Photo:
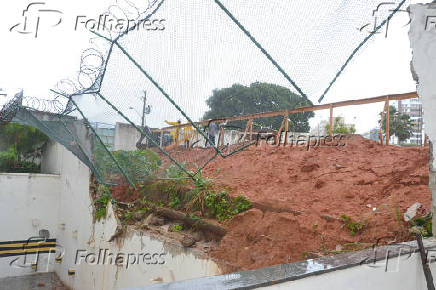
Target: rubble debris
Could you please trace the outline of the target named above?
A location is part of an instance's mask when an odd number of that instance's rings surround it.
[[[161,226],[165,224],[165,223],[164,219],[159,217],[152,213],[146,218],[146,219],[144,223],[147,225]]]
[[[408,222],[413,219],[416,215],[417,214],[417,210],[421,207],[421,203],[417,202],[410,206],[404,214],[404,221]]]
[[[181,242],[181,244],[185,247],[192,247],[196,242],[193,237],[185,235]]]
[[[222,226],[218,224],[214,224],[204,220],[196,218],[193,218],[186,214],[171,209],[165,208],[160,208],[156,210],[157,215],[163,216],[171,220],[176,220],[181,221],[191,227],[194,227],[200,230],[203,230],[211,232],[221,237],[226,234],[226,229]]]

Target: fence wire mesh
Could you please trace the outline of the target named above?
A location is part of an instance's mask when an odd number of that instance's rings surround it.
[[[193,122],[201,120],[207,110],[206,100],[215,89],[240,84],[252,84],[258,81],[282,85],[301,100],[294,107],[312,105],[311,99],[321,101],[352,59],[358,55],[361,48],[377,33],[384,33],[386,25],[397,12],[405,12],[406,0],[383,2],[368,0],[330,1],[308,0],[289,1],[277,0],[267,2],[258,0],[156,1],[124,2],[109,11],[110,16],[116,19],[130,19],[134,25],[117,32],[107,28],[93,32],[92,47],[83,52],[78,77],[73,80],[62,80],[52,91],[57,100],[52,103],[31,100],[25,106],[19,94],[0,111],[0,119],[3,124],[11,121],[15,115],[15,121],[36,127],[63,145],[89,167],[100,182],[112,184],[130,183],[133,187],[136,183],[156,178],[195,178],[196,174],[214,158],[226,158],[256,143],[257,136],[274,133],[283,129],[283,117],[263,118],[262,123],[257,119],[225,122],[223,115],[199,124]],[[289,131],[296,131],[304,113],[289,115]],[[44,105],[43,111],[55,111],[56,116],[47,121],[34,111]],[[111,123],[105,130],[96,126],[96,122]],[[255,138],[247,134],[249,127],[257,134]],[[259,97],[268,97],[268,92],[259,91]],[[241,115],[257,112],[248,110]],[[186,123],[184,127],[177,126]]]

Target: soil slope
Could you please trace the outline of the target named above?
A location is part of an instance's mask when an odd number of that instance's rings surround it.
[[[231,189],[232,194],[245,194],[254,204],[254,208],[226,222],[228,233],[221,241],[218,247],[211,252],[214,257],[228,262],[228,267],[240,269],[252,269],[326,255],[346,250],[354,250],[370,246],[382,238],[379,243],[389,243],[410,240],[407,224],[403,221],[402,216],[406,209],[416,202],[421,202],[420,216],[430,211],[430,192],[428,187],[429,153],[428,147],[410,147],[382,146],[373,141],[364,139],[359,136],[352,136],[343,147],[316,147],[307,151],[305,147],[276,147],[264,145],[250,148],[225,159],[218,157],[204,169],[204,174],[215,178],[216,182]],[[344,214],[364,224],[364,228],[353,235],[340,218]]]

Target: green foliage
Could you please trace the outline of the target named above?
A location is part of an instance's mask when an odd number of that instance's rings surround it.
[[[14,147],[10,147],[7,151],[0,151],[0,171],[7,171],[14,166],[14,165],[18,160],[18,158],[16,150]]]
[[[29,161],[17,161],[11,168],[10,166],[8,170],[7,168],[7,172],[22,173],[39,173],[40,171],[40,167],[36,163]]]
[[[159,180],[151,182],[147,182],[139,184],[140,188],[139,193],[143,196],[132,204],[132,208],[118,207],[117,212],[123,222],[126,223],[134,221],[135,213],[144,213],[152,212],[161,207],[169,207],[177,210],[181,210],[195,220],[201,219],[199,216],[214,218],[221,221],[232,217],[251,208],[252,205],[248,199],[241,195],[232,197],[225,191],[216,191],[214,183],[212,179],[203,176],[201,170],[196,177],[195,182],[191,179],[181,179]],[[96,209],[98,214],[105,216],[106,212],[102,209],[100,214],[99,209],[104,207],[104,203],[111,199],[110,193],[104,193],[105,187],[103,187],[102,193],[96,194],[100,197],[96,201]]]
[[[244,196],[243,195],[239,195],[235,197],[234,197],[232,201],[233,206],[234,204],[233,214],[238,214],[243,212],[246,211],[252,207],[252,205],[250,201]]]
[[[183,226],[181,225],[173,225],[172,230],[172,231],[177,232],[181,232],[179,231],[183,230]]]
[[[144,150],[126,151],[122,150],[113,152],[115,158],[119,164],[125,171],[128,176],[136,183],[140,181],[147,181],[155,178],[158,172],[159,167],[161,164],[161,160],[155,152],[149,149]],[[99,142],[96,142],[94,148],[94,158],[98,169],[101,175],[107,177],[113,174],[122,174],[115,163]]]
[[[41,155],[42,147],[50,140],[47,136],[37,129],[31,126],[21,125],[17,123],[10,123],[5,126],[0,127],[0,134],[2,141],[7,148],[13,147],[16,151],[18,160],[20,160],[39,157]]]
[[[106,207],[103,207],[96,209],[95,213],[95,217],[96,221],[98,221],[103,218],[105,218],[106,214]]]
[[[214,188],[213,180],[207,177],[203,177],[201,170],[197,176],[196,180],[195,180],[193,189],[189,193],[190,197],[190,201],[187,205],[188,209],[193,210],[200,210],[201,214],[205,215],[206,213],[220,221],[222,221],[247,210],[252,206],[249,200],[241,195],[231,198],[226,191],[221,191],[217,193]]]
[[[401,224],[402,220],[402,216],[399,209],[398,205],[395,205],[395,211],[396,219],[399,224]]]
[[[166,178],[177,179],[182,179],[186,178],[186,176],[185,171],[181,170],[179,167],[172,164],[167,168],[166,167],[165,172]],[[184,169],[186,165],[186,164],[185,161],[182,165]]]
[[[291,110],[298,107],[313,105],[310,101],[303,98],[293,93],[287,88],[274,84],[255,82],[248,87],[238,84],[234,84],[231,88],[216,89],[206,102],[210,109],[203,117],[203,119],[212,119],[224,117],[243,115],[262,112],[282,110],[288,109]],[[314,112],[307,112],[299,114],[291,114],[289,127],[291,131],[298,132],[309,132],[310,128],[308,119],[314,116]],[[264,118],[256,120],[255,127],[271,128],[278,129],[283,119],[282,117],[274,117],[270,118]],[[237,122],[232,122],[232,125],[243,128],[246,126],[242,120]]]
[[[333,120],[333,124],[332,133],[333,135],[340,134],[353,134],[356,132],[355,125],[353,124],[345,124],[344,119],[341,117],[335,117]],[[330,126],[328,122],[324,127],[325,132],[329,132],[329,128]]]
[[[194,209],[202,211],[201,212],[203,216],[205,212],[205,201],[207,196],[211,193],[213,193],[213,183],[211,179],[207,177],[203,177],[202,173],[200,170],[195,180],[193,189],[190,191],[189,196],[190,201],[188,204],[188,208],[192,210]]]
[[[175,191],[171,191],[170,194],[170,201],[168,205],[173,208],[176,209],[180,208],[181,204],[181,200],[180,199]]]
[[[404,141],[408,139],[412,136],[413,126],[413,122],[409,115],[405,114],[399,113],[394,106],[389,106],[389,132],[391,136],[396,136],[400,142]],[[383,132],[385,133],[386,125],[386,118],[384,118],[379,120],[379,124],[381,124]]]
[[[44,145],[48,142],[49,138],[44,134],[35,128],[28,126],[15,123],[11,123],[0,127],[0,143],[3,148],[9,148],[5,151],[0,151],[0,170],[8,172],[21,172],[28,173],[26,172],[34,173],[39,172],[39,166],[34,162],[36,158],[41,157]]]
[[[415,233],[419,233],[424,237],[429,237],[433,235],[432,232],[432,215],[431,213],[423,217],[419,217],[409,221],[410,228],[410,232]]]
[[[125,211],[121,217],[121,218],[124,223],[126,223],[133,218],[131,217],[133,216],[131,211]]]
[[[244,197],[245,196],[240,195],[234,198],[230,197],[227,192],[223,191],[217,193],[213,192],[207,195],[206,200],[206,206],[211,212],[212,216],[216,217],[218,221],[222,221],[247,210],[251,208],[251,202]]]
[[[228,194],[225,192],[221,192],[217,194],[211,193],[206,196],[206,206],[211,209],[211,211],[212,215],[216,217],[218,221],[221,221],[227,219],[231,217],[231,212],[229,212],[229,208],[230,208],[229,204],[230,202]]]
[[[350,230],[350,234],[353,236],[357,233],[363,230],[366,225],[366,222],[363,220],[356,221],[354,220],[350,217],[344,214],[341,217],[342,222],[344,222],[343,226],[341,227],[346,227]]]
[[[157,154],[149,149],[143,151],[139,150],[131,151],[126,151],[122,150],[113,152],[117,161],[120,163],[121,167],[125,169],[128,174],[136,179],[136,181],[143,180],[147,180],[155,178],[159,167],[161,164],[161,160]]]
[[[194,220],[199,220],[200,219],[197,215],[193,214],[190,214],[189,217]]]
[[[97,193],[98,197],[94,200],[95,214],[95,218],[97,222],[101,219],[106,217],[106,213],[107,203],[112,202],[113,198],[110,191],[107,187],[103,185],[99,185],[97,189]]]

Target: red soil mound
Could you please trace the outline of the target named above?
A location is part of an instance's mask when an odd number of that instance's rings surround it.
[[[254,204],[254,208],[238,216],[227,222],[228,233],[212,253],[214,257],[228,262],[230,266],[240,269],[251,269],[300,260],[305,258],[326,255],[337,249],[349,249],[351,244],[356,248],[367,246],[384,237],[381,243],[398,242],[410,239],[408,232],[408,225],[403,222],[402,215],[412,203],[419,202],[423,205],[420,214],[424,214],[430,211],[430,192],[428,187],[429,151],[427,147],[412,147],[382,146],[373,141],[364,139],[359,136],[352,136],[343,147],[318,147],[307,150],[301,147],[276,147],[264,145],[250,148],[225,159],[219,157],[209,164],[204,171],[205,175],[214,176],[219,168],[219,173],[216,182],[230,188],[233,194],[245,194]],[[365,223],[364,229],[353,236],[340,219],[343,214]]]

